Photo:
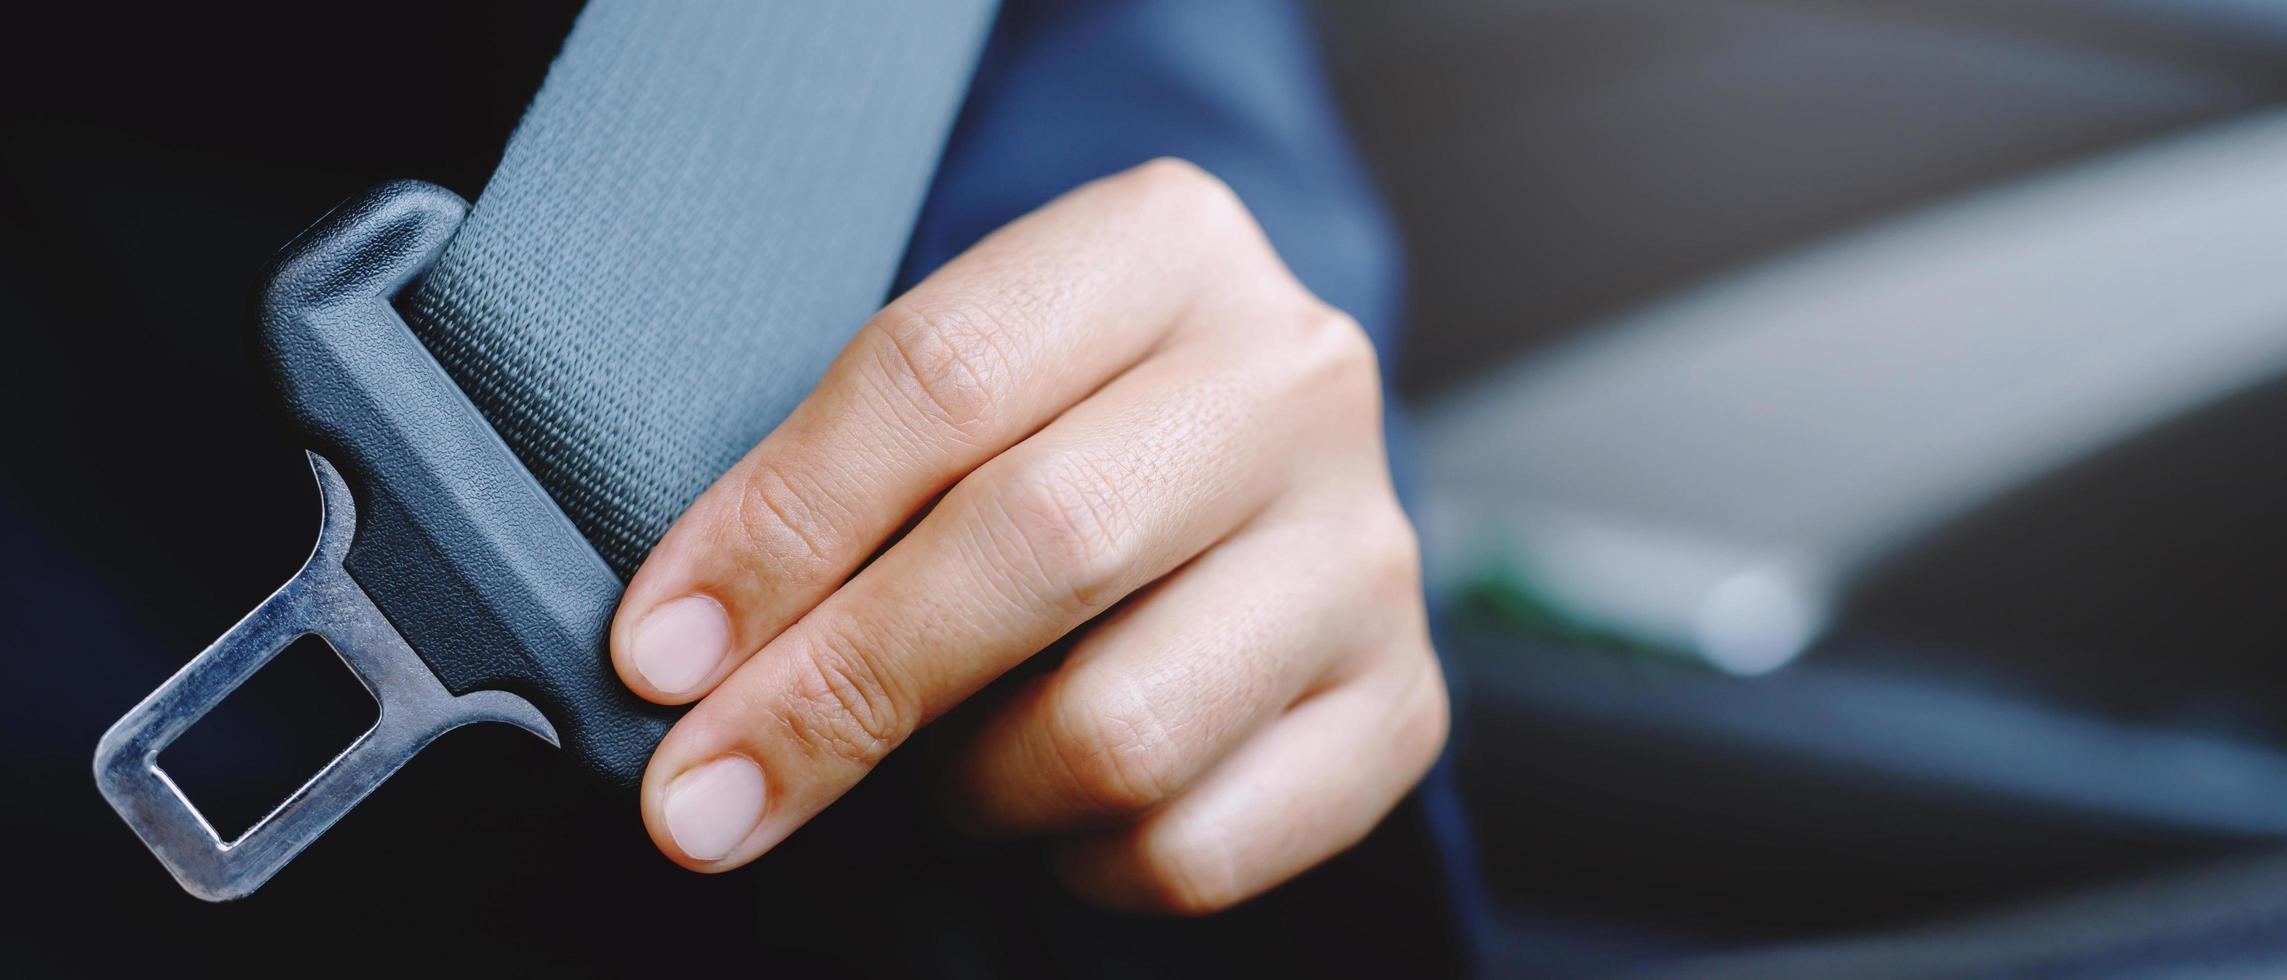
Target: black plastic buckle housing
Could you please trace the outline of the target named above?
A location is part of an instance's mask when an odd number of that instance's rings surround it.
[[[464,200],[436,185],[405,180],[381,186],[338,207],[285,248],[257,307],[257,344],[291,422],[308,443],[327,508],[318,548],[295,578],[116,724],[97,749],[96,776],[106,796],[191,892],[215,900],[250,892],[439,733],[477,721],[511,722],[559,743],[575,766],[616,787],[634,787],[657,743],[680,710],[646,703],[621,686],[608,663],[607,633],[623,584],[521,463],[395,310],[391,300],[436,261],[469,210]],[[225,843],[157,766],[158,753],[291,641],[305,635],[325,636],[381,703],[377,725],[241,838]]]

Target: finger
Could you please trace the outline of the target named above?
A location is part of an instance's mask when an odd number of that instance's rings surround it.
[[[1197,915],[1226,909],[1273,887],[1359,842],[1426,772],[1443,746],[1449,719],[1443,680],[1424,638],[1398,659],[1398,668],[1380,671],[1306,701],[1236,751],[1189,790],[1128,828],[1084,837],[1061,845],[1057,870],[1075,891],[1104,905],[1138,911]]]
[[[1122,597],[1199,553],[1260,510],[1283,478],[1296,436],[1313,412],[1262,413],[1246,388],[1261,381],[1259,370],[1194,349],[1154,358],[960,483],[903,539],[736,671],[677,724],[654,754],[643,792],[646,821],[661,848],[690,867],[714,870],[736,866],[769,847],[849,788],[917,727]],[[750,795],[735,796],[741,812],[690,803],[720,796],[700,781],[687,798],[680,778],[722,759],[739,760],[742,786],[765,786],[758,822]]]
[[[1320,513],[1271,514],[1206,553],[1091,631],[1054,672],[1031,683],[985,724],[965,752],[952,784],[956,807],[972,826],[994,833],[1031,833],[1094,825],[1141,813],[1178,794],[1227,753],[1309,693],[1340,683],[1359,667],[1360,652],[1397,643],[1393,631],[1413,628],[1386,610],[1405,606],[1388,598],[1415,594],[1419,582],[1412,533],[1384,484],[1369,495],[1347,494],[1343,505]]]
[[[1240,206],[1210,178],[1186,166],[1146,167],[1081,188],[994,234],[885,309],[859,332],[806,401],[677,520],[631,582],[612,629],[613,661],[625,684],[644,697],[670,704],[693,700],[841,583],[931,498],[1145,356],[1220,277],[1264,278],[1249,263],[1276,262]]]

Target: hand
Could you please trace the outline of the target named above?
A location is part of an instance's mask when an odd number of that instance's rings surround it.
[[[640,793],[652,839],[675,862],[707,872],[753,861],[832,803],[921,726],[1084,624],[1065,661],[999,706],[957,754],[952,805],[968,824],[995,833],[1061,835],[1058,867],[1077,892],[1116,907],[1196,913],[1225,908],[1289,878],[1358,841],[1426,771],[1446,738],[1447,693],[1427,636],[1414,533],[1395,500],[1383,447],[1373,348],[1353,320],[1318,301],[1293,278],[1229,188],[1191,165],[1163,160],[1087,185],[998,231],[873,317],[804,403],[681,516],[632,581],[611,631],[614,665],[635,693],[661,703],[699,702],[656,749]]]

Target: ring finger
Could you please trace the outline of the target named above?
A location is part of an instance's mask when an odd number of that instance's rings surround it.
[[[1381,621],[1373,597],[1414,586],[1410,541],[1394,502],[1380,495],[1318,515],[1299,507],[1274,510],[1181,569],[1089,633],[1054,672],[1030,683],[990,719],[970,744],[953,783],[956,809],[978,828],[995,833],[1032,833],[1067,829],[1138,814],[1178,794],[1212,765],[1298,701],[1357,672],[1364,651],[1392,644],[1391,631],[1412,625]]]

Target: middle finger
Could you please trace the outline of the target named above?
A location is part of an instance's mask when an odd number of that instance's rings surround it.
[[[1247,372],[1207,349],[1156,357],[961,482],[907,537],[741,666],[674,728],[655,754],[642,791],[646,822],[663,850],[694,869],[734,867],[769,848],[857,782],[916,728],[1123,597],[1200,552],[1261,509],[1287,474],[1278,459],[1297,440],[1258,420]],[[738,775],[738,814],[711,803],[723,773]]]

